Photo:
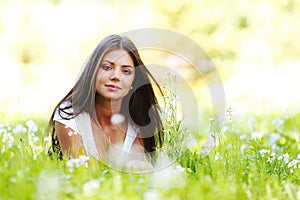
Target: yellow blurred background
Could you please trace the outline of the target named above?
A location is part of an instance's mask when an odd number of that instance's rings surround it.
[[[68,91],[74,83],[81,66],[91,51],[102,38],[113,33],[121,33],[135,29],[144,28],[158,28],[169,29],[185,35],[199,44],[208,54],[214,63],[222,79],[225,90],[226,104],[232,106],[238,113],[259,112],[269,112],[299,105],[300,95],[298,91],[300,70],[300,37],[300,2],[295,0],[207,0],[203,1],[189,0],[160,1],[134,0],[123,1],[109,0],[98,1],[94,0],[0,0],[0,122],[16,117],[39,116],[44,119],[48,119],[51,111],[55,105]],[[206,85],[201,82],[195,82],[194,87],[200,91],[205,91]],[[204,101],[209,101],[207,90],[203,96]],[[146,60],[157,59],[153,57]]]

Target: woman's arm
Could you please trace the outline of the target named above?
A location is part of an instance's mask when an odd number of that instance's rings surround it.
[[[77,158],[80,154],[81,149],[83,149],[83,147],[81,139],[79,134],[78,134],[73,130],[69,128],[66,128],[66,126],[59,122],[55,121],[55,128],[59,143],[64,157],[69,158]]]

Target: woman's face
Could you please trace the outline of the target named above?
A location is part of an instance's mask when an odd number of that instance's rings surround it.
[[[126,96],[130,89],[133,82],[135,76],[135,72],[134,63],[128,52],[122,49],[115,49],[109,51],[105,53],[100,64],[97,74],[97,79],[96,90],[98,94],[102,97],[106,99],[115,100],[119,100]]]

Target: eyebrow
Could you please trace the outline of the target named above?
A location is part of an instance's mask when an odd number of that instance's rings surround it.
[[[116,64],[112,61],[108,60],[103,60],[103,62],[107,62],[111,64],[111,65],[115,65]],[[132,65],[128,64],[125,64],[120,67],[127,67],[134,68]]]

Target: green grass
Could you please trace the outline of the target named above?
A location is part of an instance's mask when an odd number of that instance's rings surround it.
[[[289,114],[285,113],[278,115],[240,117],[242,116],[230,116],[230,120],[226,120],[217,146],[207,156],[201,156],[199,152],[201,148],[201,141],[192,147],[186,147],[178,145],[181,149],[181,155],[175,162],[173,167],[150,173],[141,174],[121,172],[111,168],[100,162],[90,159],[88,167],[81,165],[72,171],[68,161],[52,159],[47,155],[48,143],[44,141],[44,132],[47,122],[41,121],[29,124],[26,120],[2,124],[0,130],[0,172],[1,176],[0,187],[0,199],[144,199],[273,199],[300,199],[300,148],[299,141],[300,113],[292,110]],[[180,143],[179,139],[165,144]],[[227,112],[227,116],[233,114]]]

